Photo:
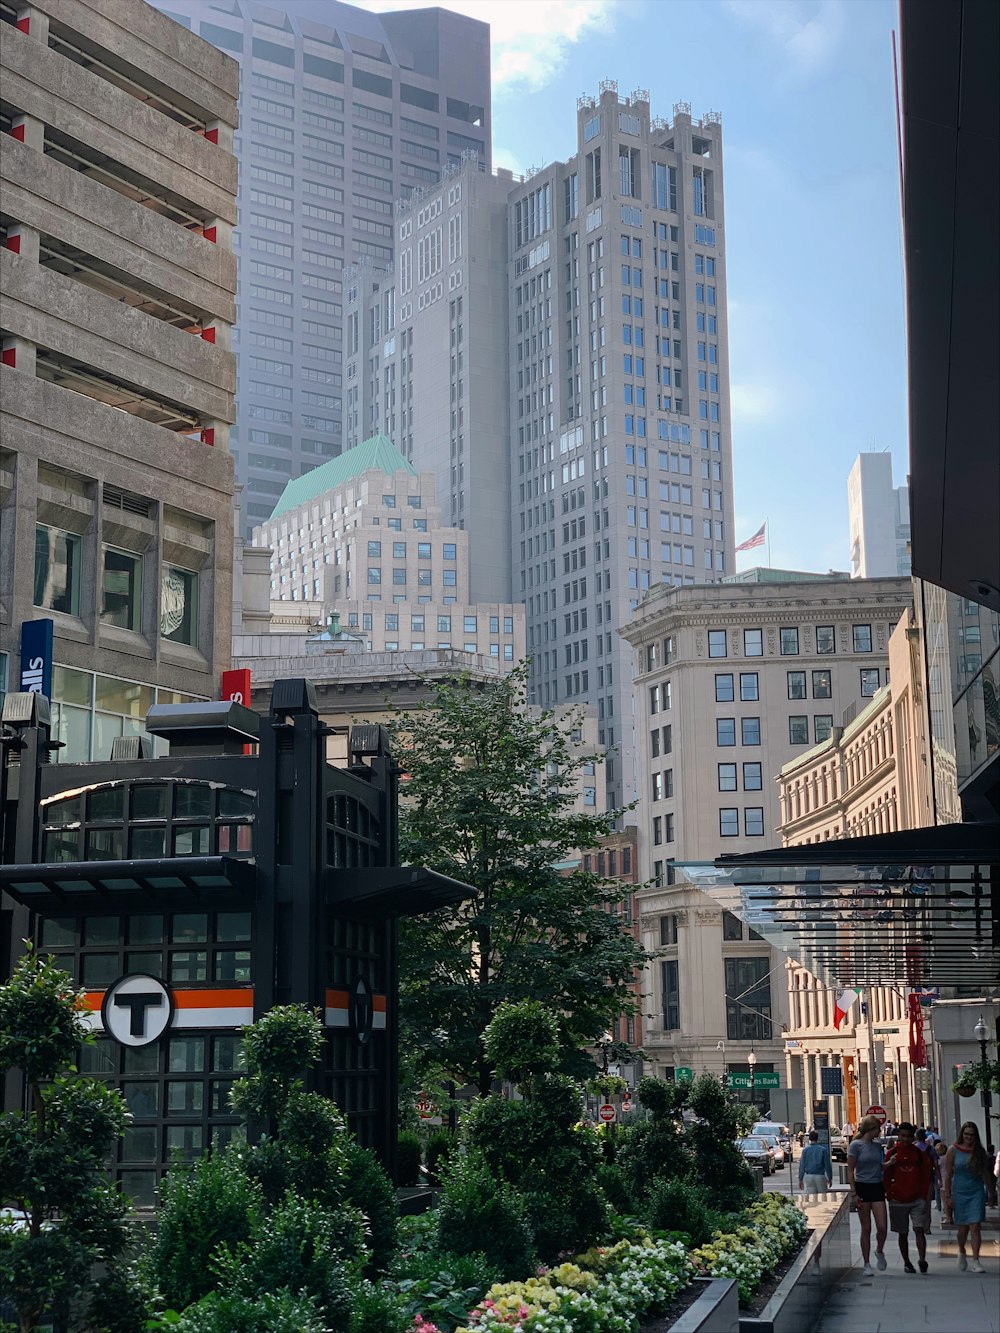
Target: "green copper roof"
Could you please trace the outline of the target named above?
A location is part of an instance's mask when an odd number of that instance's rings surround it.
[[[367,439],[352,449],[293,480],[288,482],[271,515],[272,520],[286,512],[311,501],[368,471],[376,470],[388,475],[401,471],[416,476],[414,468],[397,449],[389,438],[380,433]]]

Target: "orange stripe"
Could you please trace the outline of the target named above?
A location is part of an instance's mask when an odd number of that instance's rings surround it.
[[[385,1013],[387,1009],[387,996],[376,994],[372,996],[373,1012],[378,1012]]]
[[[254,993],[252,988],[241,988],[237,989],[203,989],[173,990],[176,1009],[246,1007],[248,1003],[252,1006]]]
[[[347,1008],[349,1004],[349,992],[345,990],[339,990],[327,988],[325,996],[325,1007],[330,1008]]]
[[[105,992],[103,991],[89,991],[84,993],[82,1001],[82,1007],[97,1011],[101,1009]]]

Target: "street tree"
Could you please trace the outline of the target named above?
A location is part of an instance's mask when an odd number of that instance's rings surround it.
[[[407,776],[400,808],[401,861],[421,865],[469,884],[473,893],[464,902],[406,923],[401,932],[401,1016],[405,1041],[486,1095],[494,1074],[481,1037],[501,1003],[534,998],[560,1016],[560,1043],[566,1061],[604,1037],[617,1017],[635,1011],[631,986],[645,956],[610,906],[620,899],[621,887],[583,868],[581,856],[612,831],[621,812],[595,813],[580,802],[581,788],[595,785],[591,767],[604,759],[580,744],[582,715],[529,708],[526,704],[526,663],[484,688],[466,677],[452,682],[428,682],[429,696],[412,711],[396,714],[390,724],[394,753]]]

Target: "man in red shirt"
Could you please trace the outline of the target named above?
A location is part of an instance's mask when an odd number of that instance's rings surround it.
[[[926,1259],[926,1233],[930,1225],[929,1195],[933,1173],[929,1155],[915,1147],[915,1128],[910,1122],[901,1122],[897,1129],[897,1141],[884,1165],[884,1181],[889,1210],[891,1230],[897,1235],[905,1272],[916,1273],[910,1260],[908,1242],[909,1227],[912,1222],[917,1248],[920,1273],[926,1274],[928,1270]]]

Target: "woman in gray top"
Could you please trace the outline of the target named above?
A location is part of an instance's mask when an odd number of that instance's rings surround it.
[[[863,1276],[874,1276],[870,1261],[871,1220],[874,1214],[876,1229],[876,1265],[882,1272],[888,1267],[883,1250],[887,1232],[887,1216],[883,1175],[884,1149],[878,1141],[881,1126],[875,1116],[867,1116],[859,1124],[858,1135],[849,1146],[847,1166],[851,1197],[855,1204],[861,1228],[860,1246],[864,1263]]]

